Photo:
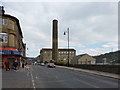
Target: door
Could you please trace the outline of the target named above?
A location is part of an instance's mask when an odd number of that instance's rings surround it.
[[[7,58],[7,61],[9,62],[9,66],[12,70],[13,66],[13,62],[17,59],[15,58]]]

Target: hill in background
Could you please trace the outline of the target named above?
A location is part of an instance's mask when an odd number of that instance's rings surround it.
[[[92,57],[96,58],[96,63],[103,63],[103,61],[104,59],[106,63],[120,63],[120,50],[117,51],[108,53],[102,54],[98,56],[94,56]]]

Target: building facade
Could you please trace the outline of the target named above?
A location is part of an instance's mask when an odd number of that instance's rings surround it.
[[[40,55],[39,55],[35,58],[37,62],[40,62]]]
[[[40,62],[50,62],[51,59],[52,61],[52,49],[51,49],[44,48],[40,50]],[[58,49],[58,58],[57,62],[64,60],[68,60],[68,49]],[[74,49],[69,49],[69,62],[70,60],[70,63],[73,58],[73,56],[74,58],[76,54],[76,50]]]
[[[83,55],[78,55],[72,59],[71,63],[74,64],[96,64],[96,59],[91,56],[87,54],[81,54]]]
[[[0,59],[2,60],[4,67],[5,69],[5,67],[4,63],[7,62],[11,63],[10,64],[11,69],[12,67],[12,63],[16,60],[18,60],[20,66],[20,64],[21,60],[25,58],[23,57],[26,57],[26,45],[27,44],[23,43],[23,37],[21,29],[19,22],[19,21],[16,17],[6,14],[5,15],[4,7],[2,6],[0,6],[0,53],[1,57]]]

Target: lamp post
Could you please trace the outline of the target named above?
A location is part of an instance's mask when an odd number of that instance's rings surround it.
[[[64,32],[64,34],[65,36],[67,32],[68,35],[68,68],[69,66],[69,28],[66,29],[68,30]]]

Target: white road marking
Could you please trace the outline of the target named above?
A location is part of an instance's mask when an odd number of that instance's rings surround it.
[[[35,88],[35,82],[31,71],[31,75],[32,83],[34,90],[35,90],[36,86]]]

